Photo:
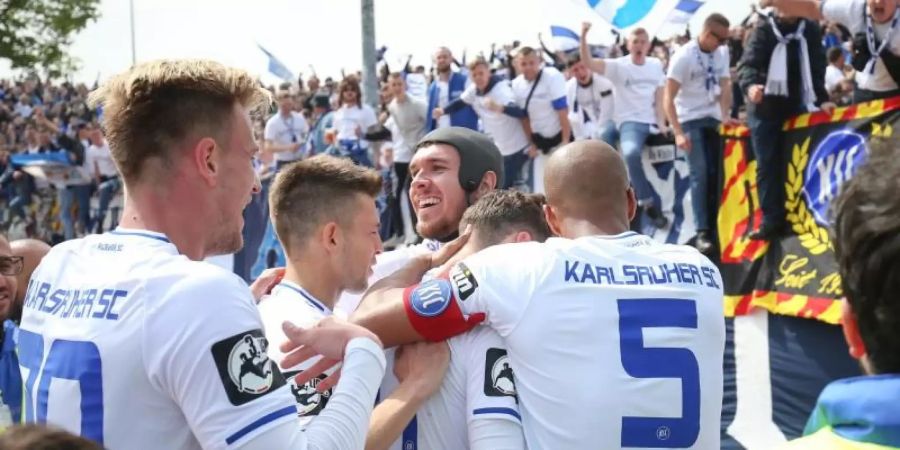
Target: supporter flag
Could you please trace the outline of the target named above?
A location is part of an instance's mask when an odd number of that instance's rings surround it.
[[[585,4],[614,28],[624,33],[638,27],[645,28],[652,35],[657,34],[664,25],[672,23],[686,24],[689,19],[703,4],[703,0],[569,0]]]
[[[575,31],[566,27],[558,25],[551,25],[550,27],[555,49],[562,51],[566,51],[578,48],[580,41],[580,35]]]
[[[278,59],[270,52],[260,45],[258,44],[259,49],[268,57],[268,71],[274,75],[285,80],[294,80],[295,78],[292,72]]]
[[[841,282],[833,256],[833,246],[828,229],[828,208],[843,182],[849,178],[865,157],[870,139],[896,136],[900,129],[900,96],[837,109],[831,116],[821,112],[801,115],[788,120],[784,126],[786,134],[782,150],[787,156],[785,204],[789,235],[770,243],[748,240],[749,233],[758,226],[762,217],[756,186],[756,165],[750,149],[749,130],[745,127],[723,129],[723,184],[718,221],[721,256],[720,267],[724,282],[726,315],[730,316],[747,314],[755,308],[763,308],[774,313],[819,320],[836,325],[840,320]]]

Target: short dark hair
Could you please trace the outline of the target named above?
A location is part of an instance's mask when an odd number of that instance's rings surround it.
[[[375,197],[381,189],[381,177],[376,171],[354,164],[351,160],[325,155],[320,155],[296,163],[290,164],[277,175],[270,189],[269,200],[271,215],[277,236],[287,251],[291,243],[298,243],[308,239],[318,226],[329,221],[342,222],[348,218],[348,210],[355,195],[360,193]]]
[[[896,149],[900,147],[900,138],[884,139],[874,138],[869,144],[867,159],[844,185],[832,206],[834,247],[842,282],[843,292],[856,318],[872,369],[877,373],[900,373],[900,299],[897,295],[900,290],[900,197],[896,194],[900,186],[900,158],[896,158]]]
[[[718,25],[726,28],[730,28],[730,23],[728,19],[723,15],[719,13],[712,13],[705,19],[703,24],[703,28],[708,28],[714,25]]]
[[[477,57],[472,61],[467,64],[467,68],[471,71],[474,71],[476,67],[480,66],[484,66],[490,69],[490,66],[488,62],[485,58],[481,57]]]
[[[843,58],[844,58],[843,50],[839,47],[833,47],[827,50],[827,59],[829,63],[833,63]]]
[[[42,425],[31,424],[27,425],[15,425],[5,430],[0,435],[0,448],[7,450],[102,450],[102,447],[90,440],[80,437],[58,428]]]
[[[545,200],[544,196],[540,194],[527,194],[511,190],[496,190],[487,194],[466,210],[461,220],[461,226],[470,225],[478,232],[481,246],[485,247],[499,243],[510,234],[517,231],[528,231],[536,241],[542,242],[552,235],[544,216],[543,207]]]

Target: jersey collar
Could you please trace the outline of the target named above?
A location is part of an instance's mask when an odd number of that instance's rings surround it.
[[[887,446],[894,448],[900,445],[900,425],[897,420],[900,408],[896,398],[885,394],[898,392],[900,388],[900,375],[886,375],[864,376],[839,380],[831,383],[823,390],[805,431],[809,434],[824,427],[831,427],[835,433],[849,440]]]
[[[332,310],[324,305],[324,304],[313,296],[303,288],[297,284],[283,279],[276,287],[280,287],[294,292],[302,297],[309,305],[327,315],[332,315]]]
[[[110,234],[120,236],[130,236],[156,240],[165,243],[172,244],[165,234],[146,230],[121,228],[123,227],[117,227],[116,229],[108,232]]]

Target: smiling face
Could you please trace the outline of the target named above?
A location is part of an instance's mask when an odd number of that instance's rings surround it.
[[[460,157],[456,148],[446,144],[436,143],[421,148],[416,151],[410,163],[411,186],[409,194],[418,220],[416,227],[418,233],[424,237],[434,239],[442,239],[455,233],[461,218],[467,206],[466,195],[459,182]]]
[[[341,224],[342,236],[341,247],[338,253],[337,264],[335,272],[342,274],[342,289],[352,292],[363,292],[368,286],[368,281],[375,263],[376,255],[382,251],[382,244],[379,233],[380,223],[374,197],[363,193],[357,193],[352,200],[352,207],[347,210],[351,212],[352,220]]]
[[[259,150],[253,135],[249,111],[236,104],[229,119],[231,125],[224,128],[222,141],[217,143],[219,150],[216,155],[222,167],[222,171],[214,194],[219,206],[219,219],[213,222],[216,226],[212,231],[211,248],[207,249],[206,255],[226,254],[238,251],[243,245],[242,231],[243,227],[243,209],[250,203],[253,194],[260,192],[260,183],[253,166],[253,159]]]

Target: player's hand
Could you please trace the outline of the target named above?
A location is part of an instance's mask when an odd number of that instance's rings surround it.
[[[435,343],[423,342],[400,346],[396,349],[393,373],[401,383],[409,382],[418,384],[417,392],[427,397],[439,390],[449,365],[450,355],[448,344],[444,341]]]
[[[270,268],[263,271],[259,277],[249,286],[254,299],[257,303],[261,300],[263,296],[269,294],[274,287],[283,279],[285,272],[285,268]]]
[[[438,107],[439,108],[435,108],[432,112],[432,117],[435,121],[436,120],[440,119],[444,114],[444,112],[442,108]]]
[[[687,152],[691,152],[691,142],[690,137],[683,133],[675,133],[675,143],[677,147]]]
[[[347,344],[352,340],[359,337],[371,339],[381,347],[381,342],[375,334],[365,328],[331,317],[326,317],[311,328],[301,328],[288,321],[283,322],[283,330],[288,340],[279,346],[285,356],[280,366],[284,369],[293,367],[314,357],[322,356],[317,362],[299,374],[295,378],[297,385],[301,385],[322,374],[342,362]],[[316,390],[323,392],[336,384],[341,376],[339,369],[319,383]]]
[[[430,254],[430,267],[432,268],[441,266],[444,264],[460,251],[466,244],[471,234],[471,225],[468,225],[464,231],[457,238],[450,242],[445,244],[438,250]]]
[[[592,26],[592,22],[583,21],[585,22],[582,22],[581,32],[582,36],[586,35],[588,33]]]
[[[539,149],[533,144],[531,145],[530,145],[527,151],[527,155],[532,159],[536,158],[539,154]]]
[[[754,104],[758,104],[762,102],[764,95],[764,86],[759,84],[753,85],[748,89],[748,100]]]
[[[824,112],[829,115],[832,115],[837,107],[835,103],[831,102],[825,102],[820,105],[820,109]]]

